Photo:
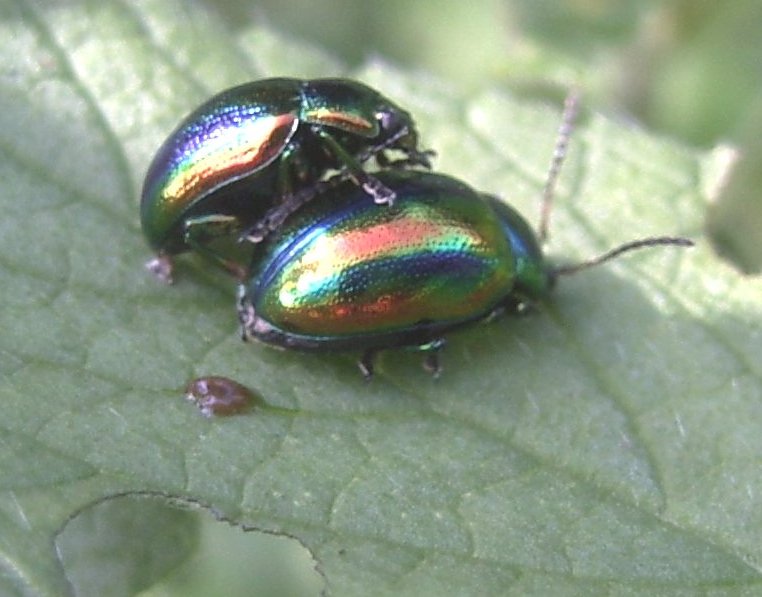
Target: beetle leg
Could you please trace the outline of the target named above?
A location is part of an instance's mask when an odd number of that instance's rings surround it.
[[[283,157],[278,165],[277,178],[277,187],[280,201],[266,212],[263,217],[252,224],[243,228],[240,232],[238,242],[246,241],[255,244],[262,242],[270,232],[276,230],[290,214],[313,197],[317,191],[311,186],[295,194],[292,189],[292,176],[299,176],[299,172],[291,172],[299,167],[294,162],[293,156],[298,155],[296,152],[298,148],[292,141],[283,152]],[[294,206],[295,201],[300,202]]]
[[[365,171],[362,166],[360,161],[345,150],[343,146],[339,143],[328,133],[318,126],[313,126],[312,130],[318,136],[327,144],[333,154],[343,166],[343,170],[346,170],[348,176],[357,184],[362,187],[365,192],[371,196],[376,203],[392,205],[397,194],[382,183],[376,178]],[[381,147],[377,150],[379,151],[384,148]]]
[[[163,253],[159,253],[155,258],[150,260],[145,264],[145,268],[161,281],[167,284],[173,284],[173,279],[172,275],[173,269],[173,262],[171,257]]]
[[[386,139],[382,142],[376,145],[371,145],[355,156],[357,161],[363,163],[373,157],[375,157],[378,164],[382,169],[388,166],[402,168],[412,166],[422,166],[430,170],[432,166],[429,158],[435,157],[436,152],[432,150],[426,150],[420,151],[414,148],[395,146],[398,141],[409,134],[409,128],[402,128],[394,135]],[[406,157],[398,160],[389,160],[384,152],[387,150],[395,150],[404,153]]]
[[[519,291],[518,291],[506,299],[502,306],[497,307],[493,313],[485,320],[491,321],[494,316],[506,313],[512,316],[523,316],[531,313],[535,310],[536,306],[534,301]]]
[[[250,334],[249,330],[251,326],[255,316],[253,308],[247,297],[246,286],[242,281],[238,286],[237,293],[237,313],[240,326],[240,331],[241,341],[248,342],[250,338]]]
[[[431,374],[434,379],[438,378],[441,373],[442,367],[439,358],[439,352],[433,351],[426,354],[422,365],[424,369],[427,373]]]
[[[491,322],[495,320],[504,316],[508,307],[504,305],[501,305],[496,307],[485,317],[483,321],[487,323]]]
[[[292,194],[285,195],[281,203],[267,211],[264,216],[252,225],[243,229],[238,238],[239,242],[247,241],[255,244],[261,242],[272,232],[280,228],[288,216],[295,212],[302,206],[316,196],[325,192],[345,179],[340,174],[323,181],[318,182]]]
[[[377,159],[379,166],[384,167],[383,162],[389,163],[383,151],[390,149],[396,149],[405,153],[409,156],[413,153],[418,153],[417,150],[405,148],[397,148],[393,147],[401,138],[407,136],[410,131],[406,128],[401,128],[397,133],[378,144],[374,145],[370,144],[362,151],[355,155],[355,161],[363,163],[374,157]]]
[[[382,168],[387,168],[404,169],[415,166],[421,166],[429,170],[433,167],[432,166],[430,159],[436,156],[436,152],[432,150],[420,151],[411,151],[407,153],[406,157],[394,160],[388,160],[384,154],[382,153],[377,154],[376,158]],[[385,166],[380,163],[379,159],[383,154],[385,162],[387,162]]]
[[[378,351],[372,348],[364,351],[358,363],[358,366],[366,382],[368,382],[372,379],[374,372],[374,364],[373,362]]]
[[[436,379],[441,374],[442,368],[439,357],[441,349],[445,346],[446,342],[444,338],[438,338],[420,348],[426,352],[423,363],[424,370],[432,375]]]
[[[293,180],[301,180],[300,177],[304,175],[299,160],[299,156],[300,144],[292,139],[284,150],[278,165],[276,184],[276,189],[282,199],[292,194],[293,190]]]
[[[435,150],[425,150],[421,151],[415,150],[414,152],[410,152],[410,159],[412,164],[419,165],[424,167],[429,170],[433,169],[432,168],[431,159],[436,157],[437,154]]]
[[[392,206],[396,197],[396,193],[384,185],[375,177],[368,175],[362,177],[366,180],[359,179],[358,182],[362,187],[364,191],[372,197],[375,203],[380,204],[385,204]]]
[[[240,229],[240,221],[234,216],[217,214],[189,219],[185,222],[185,242],[196,252],[225,270],[241,282],[247,278],[247,269],[235,262],[226,258],[208,247],[208,243],[212,240],[233,234]]]

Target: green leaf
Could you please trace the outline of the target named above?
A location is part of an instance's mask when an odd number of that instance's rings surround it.
[[[159,285],[141,267],[149,257],[137,219],[138,190],[153,152],[181,115],[221,87],[265,76],[355,76],[377,87],[415,114],[426,146],[437,149],[437,168],[505,198],[533,220],[560,117],[554,106],[517,100],[495,86],[467,96],[419,73],[403,73],[378,60],[350,73],[329,57],[253,24],[234,36],[197,5],[173,0],[51,2],[0,0],[0,39],[9,40],[0,58],[0,241],[4,307],[0,313],[0,401],[3,407],[0,470],[0,591],[10,594],[63,595],[72,592],[77,556],[64,548],[71,518],[94,503],[125,494],[155,494],[201,504],[238,525],[296,537],[311,550],[332,594],[460,594],[752,594],[762,590],[762,470],[760,456],[762,385],[762,284],[719,262],[703,236],[703,215],[726,173],[723,150],[702,154],[591,112],[576,132],[558,192],[549,251],[558,260],[579,261],[635,237],[681,233],[699,241],[692,251],[669,248],[641,253],[562,281],[552,303],[531,316],[478,326],[450,338],[443,377],[433,381],[419,368],[416,354],[395,351],[382,356],[373,384],[364,384],[350,355],[302,355],[242,344],[237,336],[233,284],[193,258],[180,259],[175,287]],[[259,390],[270,406],[236,418],[206,420],[181,397],[188,378],[223,374]],[[113,594],[123,594],[145,581],[129,570]],[[150,581],[175,563],[156,563]]]

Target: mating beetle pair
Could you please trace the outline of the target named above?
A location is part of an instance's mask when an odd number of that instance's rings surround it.
[[[545,236],[554,186],[562,163],[577,104],[575,96],[569,96],[545,190],[539,238],[519,213],[494,197],[478,193],[465,184],[444,175],[397,168],[369,174],[357,174],[357,164],[375,155],[380,167],[391,165],[383,152],[391,147],[407,153],[400,165],[428,165],[427,152],[419,151],[412,119],[397,107],[393,110],[405,133],[359,139],[343,134],[345,162],[331,142],[318,150],[323,134],[311,124],[306,140],[296,145],[297,157],[284,144],[276,169],[264,164],[251,179],[232,178],[229,185],[237,185],[234,209],[228,209],[226,195],[217,195],[223,183],[192,179],[203,188],[200,212],[193,201],[173,214],[174,221],[159,234],[155,215],[145,209],[143,223],[153,247],[168,254],[186,245],[197,247],[188,231],[206,219],[236,220],[233,230],[255,240],[273,231],[254,251],[252,265],[240,279],[238,313],[244,339],[252,338],[278,347],[309,351],[356,350],[363,353],[359,365],[366,379],[373,375],[373,360],[377,351],[401,346],[425,351],[424,366],[435,375],[440,369],[438,355],[446,333],[504,311],[515,312],[547,296],[557,277],[603,262],[629,250],[652,245],[691,245],[685,238],[659,237],[627,243],[593,260],[567,267],[550,267],[539,246]],[[143,202],[152,206],[160,195],[171,175],[157,176],[153,170],[173,161],[160,152],[149,172]],[[270,190],[269,211],[264,215],[246,203],[246,196],[261,198],[255,182]],[[378,189],[383,189],[383,198],[395,198],[393,205],[378,207],[368,196],[379,202]],[[340,175],[325,181],[326,167],[338,167]],[[280,200],[284,182],[303,186],[288,189],[286,200]],[[282,173],[297,164],[307,175]]]

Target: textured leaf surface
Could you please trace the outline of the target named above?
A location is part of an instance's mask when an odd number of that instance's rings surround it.
[[[264,76],[355,76],[379,88],[415,114],[426,145],[438,150],[437,168],[505,198],[533,220],[559,117],[555,107],[515,100],[497,89],[465,97],[433,80],[375,62],[352,74],[321,53],[253,27],[233,38],[207,13],[174,1],[44,3],[39,1],[0,0],[0,147],[0,231],[3,308],[0,312],[0,430],[0,593],[62,595],[73,590],[55,548],[67,521],[81,509],[113,495],[152,493],[197,502],[242,525],[296,536],[311,550],[333,594],[417,594],[753,594],[762,590],[762,383],[762,283],[739,275],[715,258],[701,234],[705,207],[724,174],[722,151],[702,155],[593,114],[582,122],[572,145],[557,199],[550,250],[560,260],[579,260],[636,237],[676,233],[698,239],[696,250],[656,249],[562,281],[553,302],[528,318],[499,320],[451,338],[442,379],[430,380],[411,353],[384,354],[374,383],[364,384],[351,356],[306,356],[241,344],[236,333],[233,285],[195,260],[182,260],[176,286],[164,288],[142,270],[148,255],[137,221],[138,188],[153,151],[182,114],[221,87]],[[259,390],[274,408],[224,420],[206,420],[182,399],[182,387],[191,376],[224,374]],[[129,577],[121,590],[140,585]]]

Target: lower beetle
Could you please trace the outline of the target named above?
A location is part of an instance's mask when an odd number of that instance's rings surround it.
[[[393,203],[394,192],[363,169],[363,162],[374,156],[381,167],[419,165],[429,168],[430,152],[418,150],[418,136],[411,115],[370,87],[349,79],[326,79],[304,80],[285,78],[272,78],[247,83],[217,94],[188,115],[167,138],[156,154],[145,177],[140,206],[141,224],[148,242],[159,256],[147,266],[159,276],[171,282],[171,256],[192,249],[237,273],[236,266],[209,248],[210,241],[238,233],[253,224],[282,198],[302,189],[307,189],[329,170],[338,170],[351,179],[378,203]],[[393,162],[385,153],[388,149],[400,151],[405,156]]]
[[[573,266],[553,268],[545,260],[536,235],[518,212],[492,196],[481,194],[456,179],[439,174],[409,171],[387,171],[376,174],[382,183],[393,190],[397,198],[393,209],[372,209],[360,190],[346,181],[329,188],[287,218],[280,229],[258,247],[248,281],[239,287],[238,313],[244,339],[252,338],[278,347],[309,351],[362,350],[359,366],[366,379],[372,377],[374,355],[381,349],[408,346],[426,352],[424,367],[435,375],[440,371],[438,352],[443,346],[445,333],[504,311],[518,311],[547,295],[558,277],[595,265],[635,248],[657,245],[692,245],[686,238],[658,237],[628,243],[596,259]],[[558,164],[554,161],[550,176],[557,176]]]

